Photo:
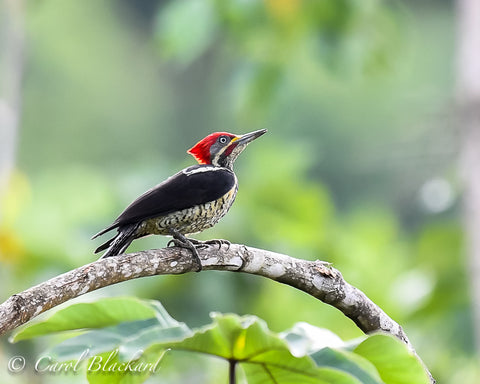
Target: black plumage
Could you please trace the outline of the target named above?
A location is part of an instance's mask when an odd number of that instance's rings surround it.
[[[179,211],[219,199],[233,188],[236,182],[236,178],[233,172],[225,168],[220,168],[202,164],[189,167],[177,173],[161,183],[144,193],[130,204],[118,217],[111,225],[93,236],[93,239],[115,228],[129,224],[134,224],[149,219],[161,216],[165,216],[173,212]]]

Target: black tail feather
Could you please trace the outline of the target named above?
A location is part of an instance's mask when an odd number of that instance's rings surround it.
[[[138,227],[138,224],[130,224],[132,225],[123,226],[118,229],[118,234],[100,246],[95,250],[95,254],[106,249],[105,253],[101,257],[101,259],[108,257],[115,256],[122,254],[126,250],[133,240],[134,240],[138,237],[135,233]]]
[[[97,233],[91,238],[92,240],[106,233],[119,226],[117,222],[114,222],[108,227],[104,229]]]
[[[98,247],[94,252],[95,254],[101,252],[109,247],[118,235],[118,233],[116,236],[110,239]]]

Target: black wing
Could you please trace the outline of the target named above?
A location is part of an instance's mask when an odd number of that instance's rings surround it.
[[[232,189],[235,184],[235,176],[232,171],[225,168],[220,168],[209,165],[195,165],[179,172],[143,194],[129,205],[110,226],[98,233],[93,238],[101,235],[117,227],[128,224],[136,223],[146,219],[161,216],[197,205],[218,199]]]

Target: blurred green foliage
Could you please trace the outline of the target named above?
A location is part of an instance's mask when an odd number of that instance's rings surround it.
[[[269,133],[249,147],[236,164],[241,189],[230,213],[214,228],[201,234],[200,238],[223,238],[304,258],[330,260],[353,286],[357,286],[405,328],[414,345],[439,382],[472,383],[479,373],[473,353],[469,294],[457,188],[455,135],[450,120],[453,56],[453,11],[451,2],[394,2],[341,0],[185,1],[77,1],[53,0],[26,2],[27,53],[18,148],[18,164],[7,192],[2,196],[0,216],[0,289],[4,299],[45,279],[95,259],[90,236],[112,221],[133,198],[193,161],[184,151],[211,131],[245,132],[268,127]],[[207,323],[210,310],[259,315],[276,332],[302,321],[333,330],[344,339],[359,336],[359,330],[339,312],[293,289],[257,277],[206,271],[195,275],[162,277],[129,282],[98,292],[102,296],[128,293],[161,300],[174,317],[195,326]],[[43,344],[22,342],[16,346],[1,345],[0,367],[15,353],[37,354]],[[442,179],[452,197],[436,210],[428,209],[438,196],[424,187],[431,179]],[[157,237],[138,240],[130,250],[165,246],[165,238]],[[29,378],[18,375],[4,382],[22,383]]]

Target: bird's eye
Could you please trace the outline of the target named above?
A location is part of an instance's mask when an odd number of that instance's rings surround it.
[[[223,144],[227,143],[227,137],[225,136],[220,136],[218,142],[219,140],[219,143]]]

